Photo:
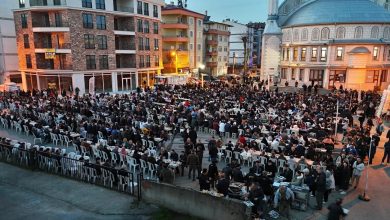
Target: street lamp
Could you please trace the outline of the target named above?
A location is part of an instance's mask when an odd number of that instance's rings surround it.
[[[172,57],[175,57],[175,73],[178,74],[178,56],[177,51],[172,51],[171,53]]]

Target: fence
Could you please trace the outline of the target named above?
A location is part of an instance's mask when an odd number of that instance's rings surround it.
[[[0,143],[0,162],[5,162],[14,165],[33,170],[37,170],[77,180],[101,186],[137,197],[139,201],[141,198],[141,186],[142,174],[134,174],[124,170],[120,170],[113,168],[73,159],[47,152],[38,151],[34,148],[29,149],[27,150]]]

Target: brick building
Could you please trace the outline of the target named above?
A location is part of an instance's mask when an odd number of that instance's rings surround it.
[[[22,74],[22,86],[23,90],[53,88],[61,91],[79,88],[81,93],[92,91],[101,92],[116,92],[132,90],[139,86],[150,86],[154,84],[154,77],[161,72],[162,67],[161,56],[162,51],[160,33],[162,0],[147,0],[143,1],[129,0],[118,1],[112,0],[31,0],[26,2],[14,11],[14,17],[17,36],[17,43],[19,58],[19,67]]]

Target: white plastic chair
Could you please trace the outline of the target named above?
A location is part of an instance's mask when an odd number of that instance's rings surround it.
[[[234,158],[239,162],[237,163],[241,164],[241,156],[240,152],[234,151]]]
[[[146,161],[141,159],[140,161],[141,167],[140,165],[143,175],[144,176],[145,176],[148,168],[148,165]]]
[[[63,135],[64,142],[68,148],[69,146],[69,144],[73,142],[69,139],[69,137],[65,135]]]
[[[228,150],[225,150],[226,154],[225,161],[226,164],[226,161],[230,161],[228,162],[231,163],[232,157],[232,151]]]
[[[148,166],[148,172],[150,179],[153,179],[156,175],[156,170],[155,165],[149,162],[147,162]]]
[[[136,173],[136,169],[137,169],[139,165],[137,163],[136,159],[135,159],[131,157],[127,157],[127,162],[129,167],[129,171],[133,173]]]

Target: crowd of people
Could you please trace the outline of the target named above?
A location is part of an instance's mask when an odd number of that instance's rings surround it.
[[[294,198],[289,189],[283,186],[276,190],[272,186],[275,176],[283,176],[287,182],[297,185],[307,184],[312,195],[316,196],[317,208],[321,210],[323,202],[328,200],[329,194],[333,189],[341,189],[343,194],[350,186],[357,187],[371,145],[370,164],[375,154],[383,128],[382,123],[375,120],[375,109],[380,100],[380,96],[372,92],[360,92],[339,89],[325,94],[318,94],[318,89],[295,92],[267,91],[264,86],[254,87],[250,85],[227,85],[222,82],[203,88],[192,86],[160,86],[153,89],[138,90],[129,94],[117,95],[104,94],[92,95],[74,95],[58,94],[53,90],[49,90],[13,93],[4,93],[0,98],[1,120],[4,127],[20,126],[20,130],[34,135],[45,143],[52,143],[56,135],[68,136],[78,152],[85,153],[83,148],[93,155],[92,145],[103,151],[107,151],[109,158],[98,158],[97,162],[103,163],[107,166],[120,166],[120,160],[116,164],[112,162],[109,146],[114,146],[113,151],[120,157],[128,154],[128,150],[132,151],[131,155],[141,166],[141,160],[156,164],[157,175],[162,182],[173,183],[174,173],[184,175],[188,171],[188,178],[194,181],[198,178],[201,190],[209,190],[214,188],[223,195],[229,195],[229,186],[232,181],[245,183],[248,188],[244,197],[255,204],[254,213],[262,215],[267,203],[279,206],[283,213],[288,213],[289,205],[285,205]],[[206,147],[198,137],[199,132],[210,133],[211,138],[206,142],[210,164],[207,168],[202,165]],[[333,133],[338,133],[344,145],[341,153],[335,157],[333,153],[334,147]],[[184,150],[179,153],[172,148],[172,140],[177,134],[182,134]],[[164,159],[182,162],[173,171]],[[250,169],[245,175],[241,169],[245,160]],[[221,160],[229,161],[222,170],[217,168]],[[359,125],[355,125],[353,116],[359,114]],[[374,126],[377,134],[372,137],[370,132]],[[387,159],[389,161],[390,144],[387,144]],[[292,165],[293,157],[300,160]],[[253,159],[254,152],[261,152]],[[266,161],[260,161],[259,157],[265,157]],[[280,160],[287,161],[281,165]]]

